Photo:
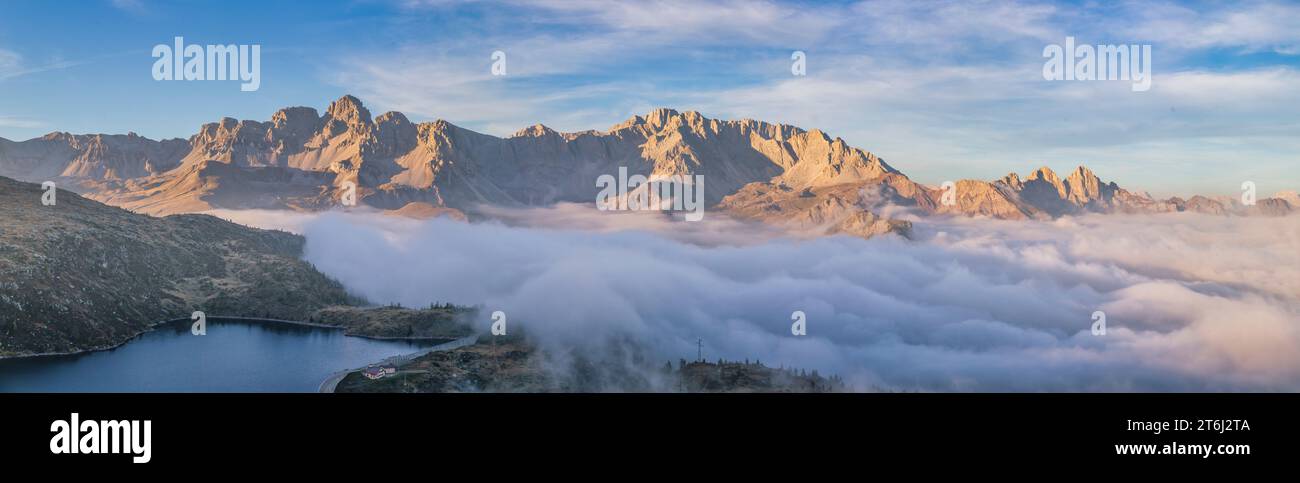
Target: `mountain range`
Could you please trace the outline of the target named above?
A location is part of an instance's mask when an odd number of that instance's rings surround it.
[[[657,109],[602,130],[561,133],[538,123],[505,138],[483,134],[439,120],[414,124],[398,111],[373,117],[359,99],[347,95],[331,103],[323,114],[310,107],[281,108],[266,122],[227,118],[201,126],[191,138],[156,141],[135,135],[79,135],[55,133],[20,142],[0,139],[0,175],[33,182],[51,180],[95,200],[145,214],[163,215],[223,209],[265,209],[324,210],[339,206],[353,182],[357,203],[412,216],[480,216],[482,206],[539,206],[561,202],[594,203],[598,192],[595,178],[627,168],[629,173],[648,176],[703,175],[703,198],[710,211],[822,234],[847,233],[865,237],[892,232],[907,235],[911,223],[887,217],[901,209],[921,215],[963,215],[1010,219],[1044,219],[1080,213],[1151,213],[1188,211],[1217,214],[1284,215],[1300,208],[1300,196],[1288,191],[1247,206],[1230,197],[1155,198],[1103,180],[1083,165],[1063,177],[1044,166],[1022,178],[1014,172],[994,181],[960,180],[945,188],[918,184],[876,155],[818,130],[752,120],[712,120],[697,112]]]

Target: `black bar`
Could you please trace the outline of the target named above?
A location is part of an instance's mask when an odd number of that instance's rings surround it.
[[[651,462],[669,452],[698,452],[712,456],[772,458],[792,457],[847,461],[934,462],[957,461],[1010,462],[1031,459],[1038,463],[1197,468],[1205,467],[1256,468],[1261,464],[1282,464],[1296,455],[1297,394],[753,394],[749,395],[665,394],[514,394],[373,395],[251,394],[2,394],[5,466],[111,467],[128,472],[192,468],[214,458],[234,467],[299,467],[316,461],[361,462],[376,458],[393,461],[525,459],[538,462],[597,457],[608,461]],[[129,454],[53,454],[49,448],[53,420],[67,420],[74,411],[81,420],[151,420],[151,461],[136,465]],[[1172,444],[1249,445],[1250,454],[1178,455],[1116,455],[1116,444]],[[1160,421],[1244,420],[1248,430],[1229,422],[1230,430],[1129,430],[1130,421]]]

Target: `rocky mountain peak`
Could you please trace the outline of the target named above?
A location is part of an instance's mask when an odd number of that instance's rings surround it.
[[[356,126],[370,124],[371,120],[370,112],[365,108],[360,100],[353,96],[349,95],[346,95],[331,103],[327,109],[326,116],[334,120],[340,121],[349,126]]]
[[[300,107],[289,107],[281,109],[274,113],[271,120],[274,125],[278,127],[289,127],[306,124],[310,125],[316,123],[320,117],[315,108],[298,106]]]
[[[557,134],[557,132],[550,128],[540,123],[521,129],[512,135],[511,137],[539,137],[548,136],[553,134]]]
[[[1098,176],[1095,175],[1091,170],[1086,167],[1081,165],[1071,172],[1068,177],[1064,180],[1064,184],[1069,188],[1093,187],[1097,187],[1103,184]]]
[[[1023,189],[1023,182],[1017,173],[1011,172],[999,180],[1000,181],[1013,189],[1018,190]]]
[[[1050,167],[1044,166],[1032,172],[1026,181],[1031,181],[1040,180],[1045,181],[1054,185],[1060,185],[1060,178]]]
[[[671,125],[689,124],[690,119],[695,119],[697,123],[705,118],[696,111],[688,111],[686,115],[672,108],[661,107],[654,109],[645,115],[635,115],[625,121],[610,128],[610,132],[617,131],[628,128],[640,128],[652,131],[658,131]]]
[[[645,122],[651,126],[656,127],[661,127],[667,124],[673,118],[679,117],[681,115],[677,110],[669,108],[656,108],[644,117]]]
[[[1300,209],[1300,194],[1293,190],[1288,190],[1286,191],[1281,191],[1275,194],[1274,197],[1285,201],[1294,208]]]
[[[388,111],[375,118],[375,123],[380,125],[387,124],[394,124],[401,125],[410,124],[409,120],[403,113],[396,111]]]
[[[367,153],[385,156],[397,156],[414,148],[418,141],[418,128],[412,123],[401,112],[391,111],[380,115],[375,120],[375,137],[372,141],[365,144],[363,151]]]
[[[1070,201],[1079,205],[1103,201],[1103,183],[1092,171],[1084,166],[1080,165],[1069,175],[1064,184]]]

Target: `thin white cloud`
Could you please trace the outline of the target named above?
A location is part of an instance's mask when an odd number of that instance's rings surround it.
[[[373,106],[400,111],[418,120],[445,119],[456,124],[500,136],[508,135],[524,127],[543,122],[560,129],[577,130],[608,126],[611,115],[598,98],[635,91],[638,87],[619,83],[593,83],[558,88],[536,85],[530,80],[556,72],[543,59],[557,59],[547,50],[534,50],[530,44],[515,44],[502,48],[506,53],[507,76],[491,75],[491,54],[494,49],[425,54],[419,49],[409,49],[400,54],[389,56],[354,56],[344,61],[344,67],[333,74],[335,82]],[[584,108],[558,107],[576,105],[592,106]]]
[[[811,43],[824,38],[829,31],[844,25],[847,21],[835,6],[823,5],[813,8],[768,1],[727,0],[718,2],[700,2],[685,0],[549,0],[540,2],[517,2],[521,6],[530,6],[550,12],[553,16],[550,20],[601,26],[618,32],[633,33],[642,38],[670,38],[709,43],[725,40],[730,43],[749,43],[790,45]]]
[[[47,126],[46,122],[13,116],[0,115],[0,127],[31,129],[41,128]]]
[[[1034,39],[1045,41],[1057,39],[1060,25],[1054,17],[1060,11],[1055,5],[1037,2],[995,1],[952,2],[932,0],[911,1],[907,0],[865,0],[854,5],[853,11],[859,16],[853,19],[855,24],[865,25],[870,35],[868,42],[934,46],[947,50],[959,50],[970,47],[978,47],[985,42],[1002,42]]]
[[[23,71],[23,64],[21,55],[12,51],[4,49],[0,49],[0,80],[16,76]]]
[[[85,62],[55,59],[41,65],[32,65],[20,54],[10,50],[0,49],[0,81],[27,75],[49,71],[63,69],[79,65]]]
[[[847,13],[845,9],[831,5],[811,5],[763,0],[725,0],[713,2],[681,0],[501,0],[475,3],[493,4],[525,16],[534,24],[577,27],[633,40],[637,44],[624,44],[630,47],[642,43],[659,44],[667,41],[688,39],[696,44],[745,43],[752,45],[776,45],[807,44],[823,38],[832,30],[846,26],[850,20],[839,13]],[[458,4],[447,0],[405,0],[399,4],[408,9],[445,9]]]
[[[1247,1],[1204,4],[1195,9],[1173,3],[1131,3],[1126,10],[1128,14],[1117,18],[1137,18],[1126,26],[1125,31],[1134,38],[1157,41],[1168,48],[1178,50],[1217,48],[1237,49],[1247,53],[1269,51],[1290,55],[1300,49],[1300,7],[1292,3],[1264,1]]]

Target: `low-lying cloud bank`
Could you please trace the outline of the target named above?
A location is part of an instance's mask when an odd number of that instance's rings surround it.
[[[669,222],[653,215],[604,213],[588,208],[564,206],[518,213],[514,219],[566,228],[543,228],[523,223],[463,223],[442,219],[420,221],[366,214],[278,215],[243,212],[222,214],[238,221],[299,231],[307,237],[306,259],[373,302],[423,306],[436,301],[479,305],[506,312],[510,326],[524,328],[547,348],[597,353],[611,341],[637,341],[656,362],[694,357],[697,338],[704,341],[706,358],[748,359],[839,374],[859,389],[965,391],[1296,391],[1300,383],[1300,218],[1247,218],[1181,214],[1138,216],[1087,216],[1040,223],[957,218],[917,220],[914,241],[888,237],[865,240],[844,236],[801,241],[777,236],[768,230],[708,216],[700,223]],[[806,312],[808,336],[791,336],[791,312]],[[1099,310],[1107,314],[1107,335],[1091,335],[1092,313]]]

